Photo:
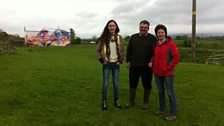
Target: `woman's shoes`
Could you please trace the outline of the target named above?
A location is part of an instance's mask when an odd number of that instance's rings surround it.
[[[164,118],[166,119],[164,120],[171,121],[176,119],[176,116],[174,115],[170,115]]]
[[[107,101],[106,100],[102,100],[102,110],[107,110]],[[116,107],[120,109],[123,107],[120,105],[118,100],[115,100],[114,103],[115,107]]]
[[[117,108],[121,109],[122,107],[119,103],[119,101],[117,100],[115,100],[114,104]]]
[[[158,116],[163,114],[164,112],[165,114],[165,111],[161,111],[159,110],[155,112],[155,116],[156,114]]]
[[[168,115],[170,116],[166,116],[165,119],[165,120],[170,121],[175,120],[176,119],[176,115]],[[159,116],[164,114],[165,112],[166,111],[161,111],[159,110],[155,112],[155,115]]]
[[[102,102],[102,110],[107,110],[107,102],[108,101],[104,100]]]

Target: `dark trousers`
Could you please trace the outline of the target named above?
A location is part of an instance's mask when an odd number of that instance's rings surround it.
[[[152,84],[151,86],[152,78],[152,69],[147,66],[131,66],[131,68],[129,70],[129,80],[130,88],[137,88],[140,77],[141,77],[142,82],[144,89],[152,89]]]

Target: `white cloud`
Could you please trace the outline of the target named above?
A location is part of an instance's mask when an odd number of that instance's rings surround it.
[[[191,24],[192,0],[169,0],[171,1],[160,0],[91,0],[22,0],[14,1],[16,0],[0,0],[1,5],[0,10],[1,19],[0,20],[0,28],[11,34],[18,34],[23,36],[24,32],[23,30],[24,26],[53,27],[69,27],[74,28],[78,37],[91,37],[95,35],[99,36],[101,33],[106,23],[110,19],[115,19],[118,23],[121,31],[120,34],[125,35],[129,35],[138,32],[138,22],[144,19],[149,20],[151,24],[151,28],[150,32],[154,33],[154,26],[160,23],[165,24],[168,28],[169,33],[191,33]],[[197,1],[197,32],[223,32],[224,20],[224,16],[222,13],[224,6],[224,1],[220,0],[213,1],[209,0],[205,0],[201,1]]]

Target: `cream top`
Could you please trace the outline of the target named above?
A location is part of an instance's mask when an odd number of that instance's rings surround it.
[[[118,61],[118,57],[116,47],[116,42],[111,42],[110,40],[110,51],[109,62],[117,62]]]

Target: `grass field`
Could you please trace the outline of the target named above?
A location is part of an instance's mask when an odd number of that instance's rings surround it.
[[[210,60],[211,58],[212,57],[217,57],[217,55],[223,55],[218,57],[220,58],[215,58],[212,60],[213,62],[218,64],[224,66],[224,47],[224,40],[207,40],[199,39],[201,40],[197,40],[199,44],[198,45],[196,49],[196,57],[195,62],[197,63],[201,63],[203,64],[207,62],[209,58]],[[192,56],[191,52],[192,48],[190,47],[185,47],[184,44],[184,40],[174,40],[176,44],[178,47],[180,54],[181,54],[180,61],[185,62],[192,62]]]
[[[18,48],[16,54],[12,55],[0,55],[0,126],[224,126],[223,117],[224,107],[224,83],[224,66],[184,63],[180,63],[175,69],[175,88],[177,99],[177,104],[178,108],[177,115],[177,120],[169,122],[164,120],[165,115],[157,117],[153,114],[158,108],[158,96],[156,87],[153,78],[153,86],[152,93],[150,97],[150,110],[142,110],[141,107],[143,100],[143,90],[140,82],[138,86],[136,100],[136,106],[132,108],[119,110],[113,106],[113,90],[112,84],[110,81],[108,92],[108,111],[101,111],[101,86],[102,74],[101,66],[96,59],[95,45],[81,45],[78,46],[62,48],[58,47],[30,47]],[[119,87],[120,101],[122,105],[125,105],[129,99],[128,70],[125,63],[121,65]]]

